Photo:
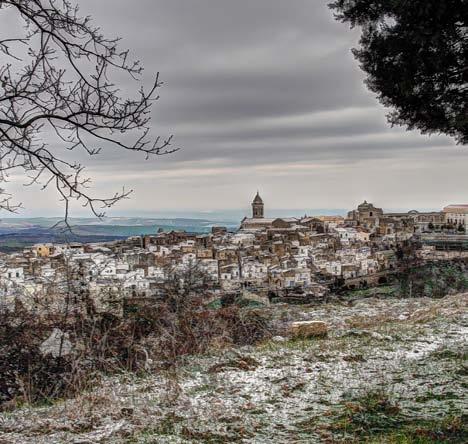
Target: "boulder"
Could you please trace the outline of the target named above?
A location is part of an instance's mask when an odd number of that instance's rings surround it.
[[[304,339],[311,338],[325,338],[328,334],[328,326],[325,322],[321,321],[298,321],[290,323],[289,333],[292,338],[300,338]]]
[[[40,346],[40,350],[43,356],[51,355],[55,358],[62,356],[66,356],[72,352],[72,345],[69,339],[69,335],[58,328],[54,328],[53,332],[51,334]]]
[[[281,342],[285,342],[288,340],[285,337],[281,336],[275,336],[270,339],[274,342],[280,343]]]

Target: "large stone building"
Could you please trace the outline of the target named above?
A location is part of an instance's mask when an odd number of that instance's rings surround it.
[[[365,201],[357,207],[357,209],[349,212],[345,223],[349,225],[361,226],[373,230],[381,235],[386,235],[398,233],[421,233],[433,231],[441,231],[446,224],[466,226],[468,214],[468,205],[451,205],[445,208],[444,211],[424,212],[417,211],[384,213],[382,209],[376,207],[372,204]]]
[[[430,231],[440,231],[443,227],[445,223],[445,217],[443,212],[420,212],[416,210],[412,210],[406,213],[386,213],[385,216],[390,218],[404,221],[410,219],[413,221],[414,231],[416,233],[422,233]]]
[[[373,204],[365,201],[358,206],[356,210],[353,210],[348,213],[346,222],[352,225],[356,225],[371,229],[379,225],[379,218],[383,216],[383,210],[374,206]]]
[[[458,205],[449,205],[444,208],[443,211],[445,218],[446,223],[453,226],[457,228],[462,227],[465,231],[468,226],[468,205],[464,204],[460,204]]]

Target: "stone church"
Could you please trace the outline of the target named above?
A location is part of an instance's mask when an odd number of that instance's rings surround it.
[[[275,219],[271,218],[264,218],[264,203],[257,190],[257,193],[254,198],[251,204],[252,210],[252,217],[246,217],[242,220],[241,225],[241,229],[256,229],[271,228],[272,224]]]
[[[252,210],[252,217],[246,217],[242,220],[240,228],[245,230],[264,229],[288,229],[298,224],[300,219],[294,218],[264,218],[264,203],[258,191],[251,204]]]

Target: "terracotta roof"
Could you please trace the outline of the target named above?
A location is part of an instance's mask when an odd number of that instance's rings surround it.
[[[252,224],[270,224],[276,219],[270,218],[245,218],[242,222],[243,224],[247,223]]]
[[[285,222],[298,222],[298,219],[294,217],[288,217],[284,218],[277,218],[274,220],[281,220]]]
[[[464,213],[468,213],[468,204],[461,204],[457,205],[453,204],[454,205],[449,205],[444,208],[443,211],[446,212],[451,212],[460,210]]]

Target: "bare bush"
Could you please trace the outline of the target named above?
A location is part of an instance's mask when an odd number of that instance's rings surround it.
[[[213,348],[253,344],[269,336],[268,319],[258,311],[232,306],[217,310],[208,308],[204,305],[202,296],[174,293],[169,294],[163,301],[147,300],[139,301],[131,299],[126,300],[123,318],[107,313],[90,316],[84,311],[79,315],[70,316],[65,323],[62,316],[51,313],[38,317],[20,308],[13,313],[5,313],[0,322],[0,402],[13,400],[30,403],[46,399],[72,395],[94,381],[102,374],[124,371],[143,372],[176,366],[182,356],[203,353]],[[64,353],[60,344],[59,352],[54,355],[44,353],[40,346],[58,325],[62,336],[72,343],[72,349]]]

